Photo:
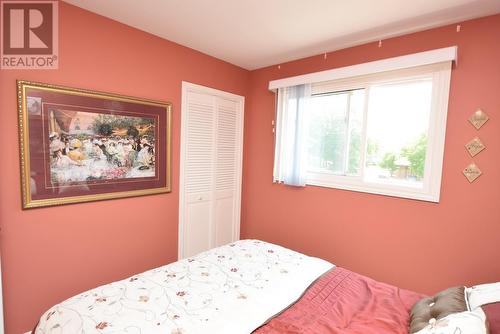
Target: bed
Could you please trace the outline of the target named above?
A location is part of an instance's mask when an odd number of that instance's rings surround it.
[[[119,333],[138,334],[182,334],[199,333],[238,334],[351,333],[367,334],[408,333],[410,328],[410,314],[413,306],[419,302],[430,303],[423,295],[376,281],[332,264],[321,259],[307,256],[280,246],[257,240],[243,240],[213,249],[195,256],[93,289],[68,299],[46,311],[34,330],[35,334]],[[425,310],[428,324],[420,326],[418,334],[427,329],[432,330],[431,311]]]

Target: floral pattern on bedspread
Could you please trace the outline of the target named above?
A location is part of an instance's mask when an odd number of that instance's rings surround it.
[[[136,275],[124,280],[108,284],[73,297],[51,308],[41,318],[35,334],[114,333],[144,334],[149,333],[182,334],[197,333],[248,333],[262,324],[266,320],[296,300],[310,284],[314,280],[333,266],[328,262],[301,254],[279,246],[256,240],[243,240],[202,253],[194,257],[186,259]]]

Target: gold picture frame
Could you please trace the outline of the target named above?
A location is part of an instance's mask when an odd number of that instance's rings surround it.
[[[148,195],[171,192],[171,149],[172,103],[96,91],[21,80],[17,80],[22,200],[23,209]]]

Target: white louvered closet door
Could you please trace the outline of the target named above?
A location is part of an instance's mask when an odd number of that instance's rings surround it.
[[[189,257],[205,250],[237,240],[239,236],[241,186],[242,138],[243,112],[243,97],[193,84],[183,83],[183,95],[181,141],[181,166],[179,224],[179,258]]]

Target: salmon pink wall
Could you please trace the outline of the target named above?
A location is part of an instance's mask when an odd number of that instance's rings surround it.
[[[1,244],[6,324],[6,333],[13,334],[23,333],[33,328],[39,316],[50,306],[70,296],[101,284],[174,261],[177,255],[178,196],[181,81],[185,80],[242,95],[246,94],[249,72],[216,59],[61,2],[59,28],[60,70],[0,70],[0,147],[0,202]],[[30,80],[173,102],[173,193],[167,194],[21,211],[21,205],[16,98],[16,79]]]
[[[454,284],[469,284],[500,279],[500,263],[497,258],[500,241],[500,109],[500,47],[497,37],[500,33],[500,15],[463,23],[460,34],[451,26],[384,41],[382,49],[375,43],[331,53],[326,60],[318,56],[250,72],[197,52],[61,2],[59,28],[60,70],[38,70],[0,71],[0,140],[1,146],[0,179],[0,247],[2,259],[6,323],[6,333],[23,333],[32,328],[43,311],[59,301],[84,290],[175,260],[177,255],[177,239],[181,81],[189,81],[246,96],[243,198],[242,209],[242,237],[263,239],[331,260],[338,264],[388,282],[419,291],[430,292]],[[268,81],[279,78],[442,47],[459,45],[459,66],[453,72],[447,132],[441,202],[437,204],[310,186],[303,190],[272,184],[273,138],[270,125],[274,115],[274,95],[267,90]],[[167,194],[21,211],[21,204],[15,79],[31,80],[173,102],[173,193]],[[484,173],[474,184],[469,184],[460,172],[471,160],[462,146],[478,133],[488,148],[474,159]],[[479,106],[491,115],[491,120],[477,133],[465,120]]]
[[[258,70],[252,72],[245,114],[244,179],[242,217],[242,238],[257,238],[275,242],[311,255],[322,257],[339,265],[399,286],[427,293],[450,286],[500,280],[500,60],[500,15],[464,22],[459,33],[453,25],[391,39],[384,40],[381,49],[374,43],[330,53],[326,59],[321,55],[287,63]],[[274,115],[274,94],[267,89],[270,80],[449,46],[458,45],[458,67],[453,70],[449,106],[441,197],[440,204],[311,186],[302,189],[272,184],[273,148],[274,138],[270,128]],[[476,131],[466,120],[477,107],[483,108],[492,118],[480,131]],[[477,134],[488,147],[472,160],[463,146]],[[460,171],[474,160],[484,173],[476,182],[470,185]]]

